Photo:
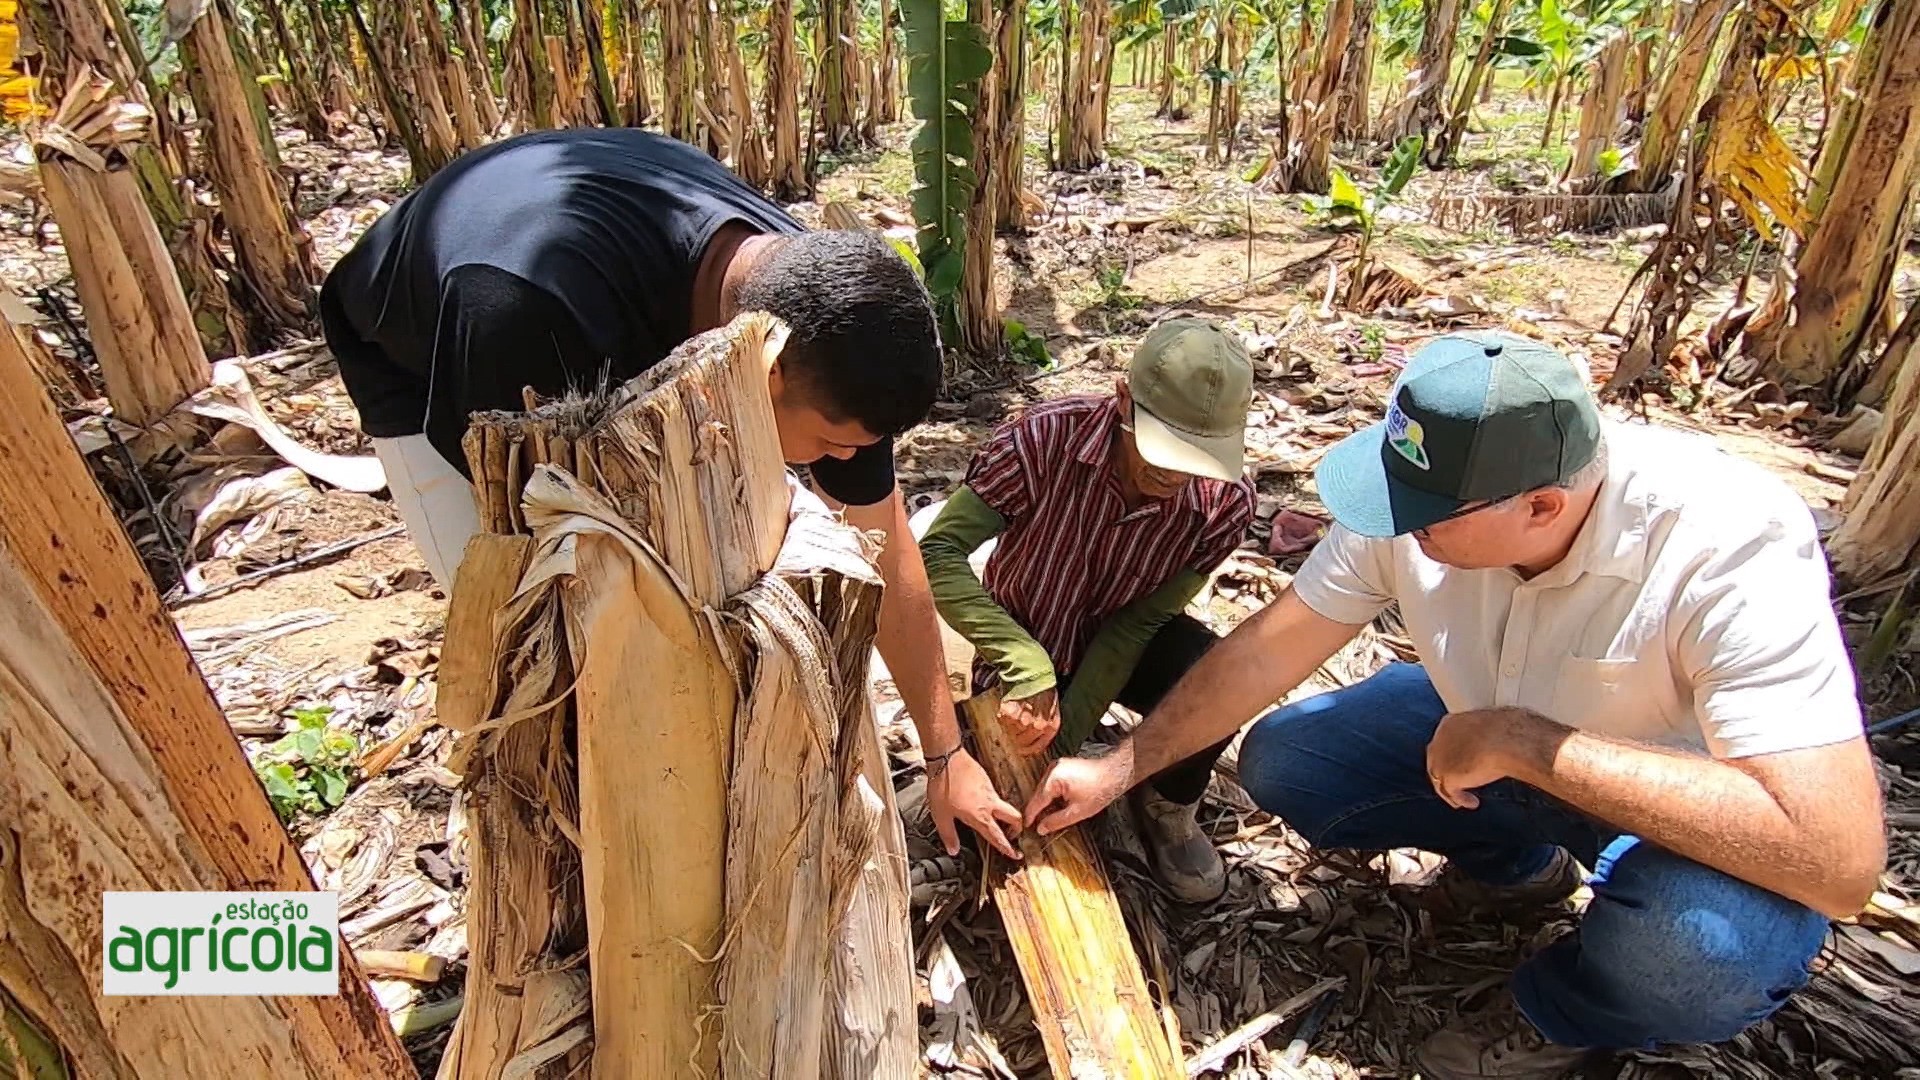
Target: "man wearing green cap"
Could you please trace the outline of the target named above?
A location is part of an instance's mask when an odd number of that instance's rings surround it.
[[[1578,928],[1525,961],[1491,1006],[1434,1034],[1415,1055],[1422,1074],[1439,1080],[1561,1077],[1590,1053],[1676,1042],[1722,1042],[1774,1012],[1805,980],[1832,918],[1861,909],[1886,861],[1879,794],[1847,655],[1830,605],[1828,573],[1808,508],[1779,480],[1691,435],[1602,421],[1579,371],[1560,354],[1510,334],[1476,333],[1439,338],[1415,356],[1393,391],[1386,420],[1336,445],[1316,472],[1321,497],[1338,521],[1282,597],[1215,648],[1113,755],[1058,762],[1026,810],[1042,835],[1092,815],[1141,777],[1221,737],[1286,693],[1395,601],[1422,662],[1390,666],[1360,684],[1270,711],[1245,736],[1238,775],[1253,798],[1316,844],[1377,851],[1410,845],[1446,855],[1452,864],[1437,889],[1455,910],[1563,902],[1588,866],[1593,897]]]
[[[1005,692],[999,718],[1025,753],[1077,749],[1114,701],[1146,713],[1217,640],[1209,629],[1181,613],[1217,565],[1242,541],[1254,511],[1253,486],[1243,477],[1244,431],[1252,384],[1251,364],[1233,336],[1200,319],[1176,319],[1154,328],[1111,396],[1071,397],[1039,405],[1005,426],[975,455],[964,485],[949,499],[922,542],[935,601],[946,622],[977,648],[976,687],[1000,684]],[[1138,803],[1157,880],[1176,900],[1214,901],[1225,888],[1225,868],[1194,814],[1225,741],[1218,740],[1160,768]],[[997,537],[981,583],[968,557]]]

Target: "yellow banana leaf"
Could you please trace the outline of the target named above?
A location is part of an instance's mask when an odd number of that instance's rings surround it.
[[[45,107],[38,102],[37,79],[16,69],[20,40],[18,0],[0,0],[0,115],[14,123],[46,113]]]
[[[1707,176],[1738,206],[1757,231],[1770,240],[1774,235],[1775,222],[1804,238],[1809,225],[1800,193],[1804,188],[1807,169],[1797,154],[1783,141],[1765,115],[1757,88],[1751,78],[1740,80],[1734,91],[1720,101],[1705,162]]]
[[[0,112],[7,121],[15,123],[47,113],[47,108],[36,100],[36,87],[37,81],[34,77],[15,73],[0,73]]]
[[[1815,79],[1819,77],[1825,65],[1823,57],[1816,55],[1780,55],[1767,61],[1767,82],[1772,83],[1782,79],[1794,81]]]

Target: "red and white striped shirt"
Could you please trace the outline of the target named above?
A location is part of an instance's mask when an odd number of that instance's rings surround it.
[[[1007,522],[986,568],[982,583],[993,599],[1044,647],[1062,676],[1075,669],[1099,628],[1120,609],[1154,591],[1185,567],[1206,575],[1239,545],[1254,515],[1255,497],[1252,481],[1226,482],[1196,477],[1173,499],[1150,500],[1130,511],[1124,502],[1115,461],[1121,418],[1117,397],[1076,395],[1041,404],[999,428],[972,460],[965,484]]]

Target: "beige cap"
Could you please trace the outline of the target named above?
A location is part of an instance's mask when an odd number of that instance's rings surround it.
[[[1244,434],[1252,387],[1252,364],[1238,337],[1211,322],[1196,318],[1179,318],[1161,323],[1151,331],[1132,358],[1128,384],[1133,401],[1136,442],[1142,457],[1155,467],[1226,481],[1239,481],[1244,469]]]

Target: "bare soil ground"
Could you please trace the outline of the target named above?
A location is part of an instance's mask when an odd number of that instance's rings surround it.
[[[1301,556],[1265,554],[1276,514],[1318,512],[1310,466],[1325,445],[1377,417],[1397,367],[1426,339],[1455,326],[1506,327],[1554,342],[1606,374],[1620,344],[1606,324],[1648,243],[1582,233],[1520,240],[1489,228],[1469,236],[1426,224],[1421,208],[1448,191],[1537,189],[1554,175],[1552,156],[1534,150],[1542,114],[1526,101],[1497,102],[1467,144],[1462,170],[1419,179],[1379,250],[1424,290],[1409,308],[1360,317],[1324,307],[1328,267],[1344,242],[1305,216],[1297,198],[1256,189],[1239,176],[1264,150],[1244,142],[1230,167],[1205,165],[1197,125],[1153,120],[1149,94],[1116,90],[1114,158],[1105,168],[1075,176],[1045,174],[1036,107],[1028,177],[1047,210],[1028,233],[1001,238],[1001,288],[1008,315],[1044,340],[1055,364],[1046,370],[963,367],[930,421],[900,442],[902,486],[917,505],[954,487],[983,435],[1033,400],[1108,389],[1146,329],[1170,313],[1206,314],[1246,336],[1260,369],[1253,435],[1262,520],[1197,608],[1223,631],[1274,597]],[[367,754],[391,749],[392,763],[359,779],[341,806],[291,822],[323,886],[340,888],[356,946],[429,949],[451,962],[440,985],[377,984],[390,1009],[457,993],[464,967],[462,809],[444,732],[427,728],[445,599],[404,537],[388,501],[311,484],[305,493],[216,529],[194,553],[172,551],[127,469],[105,450],[93,459],[159,577],[173,582],[186,560],[214,597],[174,596],[177,617],[250,753],[263,756],[295,709],[319,708]],[[1190,1051],[1327,977],[1345,980],[1293,1072],[1273,1064],[1297,1021],[1231,1057],[1233,1076],[1405,1076],[1417,1041],[1495,988],[1518,960],[1570,925],[1579,903],[1514,923],[1438,918],[1418,895],[1438,861],[1413,850],[1376,856],[1314,851],[1248,801],[1227,768],[1202,815],[1232,866],[1229,897],[1205,909],[1182,908],[1155,894],[1124,822],[1106,829],[1115,881],[1156,982],[1172,1003]],[[1913,955],[1855,927],[1839,932],[1828,972],[1775,1019],[1725,1048],[1675,1048],[1595,1064],[1587,1076],[1884,1077],[1920,1065]],[[976,902],[976,857],[955,880],[911,811],[919,758],[895,704],[886,706],[890,744],[915,840],[916,917],[922,967],[944,942],[970,991],[970,1012],[923,1010],[930,1072],[980,1076],[1045,1076],[1044,1058],[997,914]],[[283,150],[323,263],[330,264],[406,187],[405,159],[366,140],[330,148],[288,133]],[[1833,423],[1761,407],[1688,415],[1652,399],[1634,405],[1652,420],[1700,429],[1785,476],[1827,522],[1836,519],[1848,459],[1821,446]],[[249,364],[274,416],[310,446],[348,454],[366,449],[324,349],[292,368]],[[49,317],[43,332],[63,350],[82,347],[57,310],[79,319],[56,229],[17,212],[0,210],[0,271]],[[905,129],[892,129],[881,147],[831,163],[817,201],[793,209],[812,224],[828,201],[845,201],[870,222],[907,210]],[[279,462],[242,437],[142,470],[162,514],[185,536],[203,498],[184,494],[213,467],[258,476]],[[1911,897],[1920,873],[1920,739],[1880,740],[1894,832],[1893,889]],[[1315,689],[1353,682],[1409,650],[1386,622],[1328,665]],[[1864,688],[1875,718],[1916,702],[1911,652]],[[1851,640],[1863,639],[1885,590],[1840,605]],[[311,565],[280,570],[288,560],[364,537],[381,537]],[[428,1075],[444,1043],[445,1029],[409,1042]],[[1733,294],[1730,279],[1710,287],[1721,304]]]

